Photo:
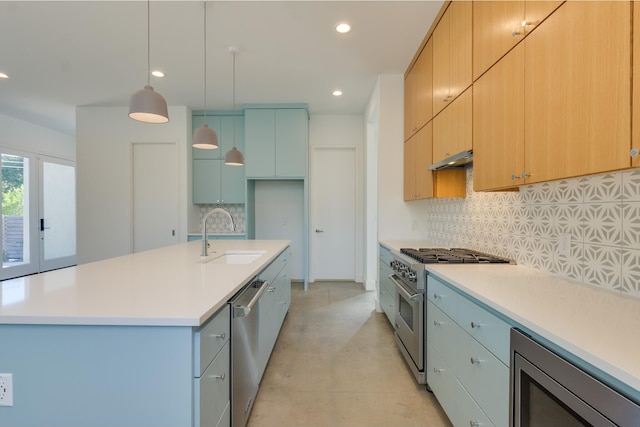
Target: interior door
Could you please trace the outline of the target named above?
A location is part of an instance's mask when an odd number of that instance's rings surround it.
[[[311,205],[311,239],[313,252],[312,261],[312,276],[317,280],[355,280],[356,264],[356,153],[355,147],[314,147],[312,155],[311,182],[313,186]]]
[[[179,201],[177,150],[175,143],[133,143],[133,170],[133,253],[179,243],[178,227],[179,223],[179,216],[178,199]]]
[[[39,205],[40,267],[40,272],[70,266],[76,264],[76,202],[75,179],[75,163],[43,156],[39,156],[39,182],[40,186]]]

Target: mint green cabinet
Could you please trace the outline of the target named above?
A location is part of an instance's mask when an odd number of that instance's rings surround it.
[[[389,250],[383,246],[379,246],[380,253],[379,262],[379,293],[378,297],[379,303],[392,326],[395,325],[395,286],[389,277],[393,272],[390,266],[390,262],[392,261],[392,256]]]
[[[224,165],[224,154],[233,147],[234,136],[236,142],[236,146],[241,152],[244,148],[244,118],[240,116],[207,116],[207,124],[217,132],[219,141],[219,148],[214,150],[206,150],[193,148],[193,204],[245,204],[245,172],[243,167],[230,166]],[[204,122],[204,116],[193,116],[193,123],[194,130]]]
[[[306,108],[246,108],[245,113],[245,173],[247,178],[303,178],[307,176],[308,150],[308,113]]]

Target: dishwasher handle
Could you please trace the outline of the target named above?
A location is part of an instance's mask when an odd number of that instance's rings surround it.
[[[255,305],[262,296],[266,291],[269,286],[269,282],[257,280],[261,282],[260,286],[258,290],[247,305],[238,305],[234,304],[232,305],[233,313],[233,318],[237,318],[244,317],[248,316]],[[255,288],[256,283],[254,281],[249,288]]]

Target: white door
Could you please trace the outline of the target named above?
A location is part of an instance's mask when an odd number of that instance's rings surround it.
[[[17,150],[1,148],[2,215],[1,242],[3,259],[0,280],[8,279],[49,270],[70,266],[76,264],[76,215],[75,192],[75,164],[72,162]]]
[[[312,280],[355,280],[356,272],[356,208],[357,204],[356,185],[356,151],[354,147],[314,147],[312,151],[311,168],[311,225],[310,229],[312,249]]]
[[[178,233],[179,215],[178,203],[179,199],[177,148],[175,143],[134,143],[132,156],[133,160],[133,253],[179,243]]]
[[[40,241],[40,271],[46,271],[76,264],[76,214],[75,163],[43,156],[39,156],[40,196],[39,201]]]

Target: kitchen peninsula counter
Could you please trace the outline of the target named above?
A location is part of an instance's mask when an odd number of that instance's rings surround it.
[[[289,245],[289,241],[275,240],[210,240],[209,260],[225,251],[266,251],[260,257],[248,264],[224,264],[213,262],[200,263],[201,241],[195,241],[127,255],[30,276],[3,281],[0,297],[0,324],[100,325],[189,326],[199,326],[221,307],[245,284]]]

